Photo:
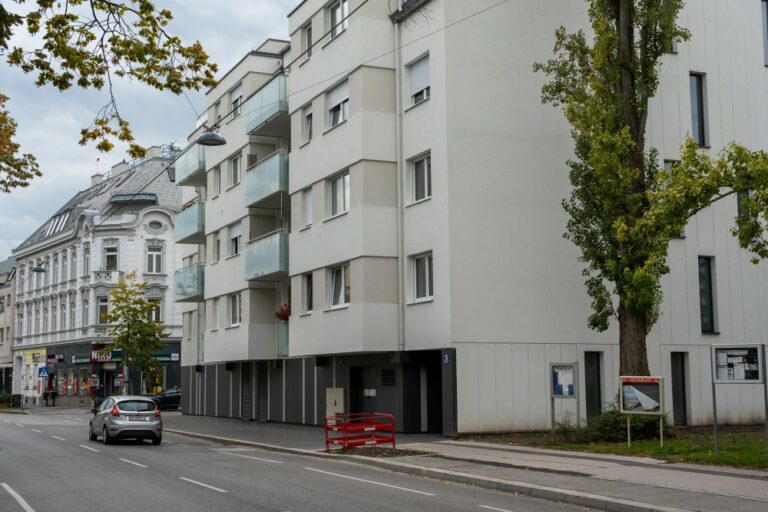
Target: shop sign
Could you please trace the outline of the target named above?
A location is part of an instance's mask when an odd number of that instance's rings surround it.
[[[90,355],[73,355],[72,358],[72,364],[89,363],[91,362],[91,358]]]
[[[621,387],[620,404],[622,413],[629,414],[653,415],[658,416],[663,415],[663,378],[656,376],[645,377],[643,376],[620,376]]]
[[[36,353],[32,353],[32,361],[35,362],[40,362],[41,358],[41,354],[38,352],[34,352]]]
[[[155,354],[154,358],[158,361],[165,362],[179,361],[179,354],[177,353],[172,353],[168,354]]]
[[[118,349],[112,349],[110,345],[93,345],[91,353],[91,362],[109,362],[122,360],[122,350]]]

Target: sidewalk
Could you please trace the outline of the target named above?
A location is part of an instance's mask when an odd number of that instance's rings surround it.
[[[514,492],[606,510],[628,512],[650,511],[669,512],[683,510],[709,512],[765,512],[768,508],[768,472],[742,470],[719,467],[669,463],[652,459],[573,452],[450,440],[444,437],[427,435],[398,435],[398,448],[424,451],[424,455],[390,458],[332,455],[324,454],[324,436],[322,428],[270,423],[244,422],[237,420],[164,413],[165,431],[192,435],[218,441],[243,443],[268,449],[321,457],[333,457],[376,466],[394,471]]]

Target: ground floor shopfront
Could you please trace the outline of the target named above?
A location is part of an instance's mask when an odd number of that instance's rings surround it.
[[[337,413],[377,412],[394,414],[397,430],[401,432],[430,432],[451,435],[456,431],[456,416],[455,359],[453,350],[438,350],[350,355],[336,355],[264,361],[244,361],[182,367],[182,412],[188,414],[240,418],[246,420],[271,421],[301,424],[322,425],[325,417]]]
[[[180,387],[180,342],[174,341],[168,343],[163,349],[155,353],[155,358],[160,364],[160,369],[151,379],[134,369],[129,371],[127,376],[123,374],[122,355],[119,351],[112,350],[110,345],[102,342],[87,342],[43,348],[35,351],[29,351],[30,363],[26,365],[22,381],[26,394],[28,394],[27,403],[40,403],[45,395],[55,395],[55,406],[90,406],[92,400],[118,393],[123,380],[127,378],[134,394],[152,394],[168,388]],[[45,368],[46,376],[40,376],[40,368]]]
[[[0,394],[12,394],[13,372],[13,363],[8,363],[6,364],[0,364]]]

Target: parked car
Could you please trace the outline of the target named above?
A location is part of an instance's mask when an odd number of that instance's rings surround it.
[[[162,419],[159,406],[151,398],[140,396],[111,396],[92,409],[93,416],[89,423],[89,439],[94,442],[100,435],[104,444],[109,444],[118,439],[130,438],[139,440],[150,439],[154,445],[159,445],[162,440]]]
[[[170,388],[151,397],[161,410],[174,409],[180,409],[181,391],[179,388]]]

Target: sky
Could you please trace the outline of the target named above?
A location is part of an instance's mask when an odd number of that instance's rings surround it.
[[[96,171],[99,157],[102,173],[127,157],[124,146],[119,145],[109,153],[99,153],[93,145],[83,147],[78,144],[80,130],[89,126],[99,108],[107,102],[106,92],[71,89],[62,93],[51,87],[34,87],[34,77],[0,62],[0,92],[10,97],[6,106],[18,124],[16,141],[21,144],[21,151],[36,155],[44,177],[34,179],[29,187],[0,195],[0,261],[11,255],[11,251],[44,222],[75,193],[90,186],[90,178]],[[247,52],[257,47],[268,37],[287,38],[287,15],[301,0],[228,0],[215,2],[199,0],[157,0],[157,6],[171,10],[175,14],[169,30],[180,36],[186,44],[198,39],[214,63],[218,64],[220,77]],[[187,136],[193,129],[197,115],[185,97],[154,90],[140,83],[124,81],[117,84],[116,95],[121,114],[128,119],[137,142],[146,147],[174,142],[183,147]],[[204,95],[200,92],[189,92],[188,96],[197,111],[203,111]]]

